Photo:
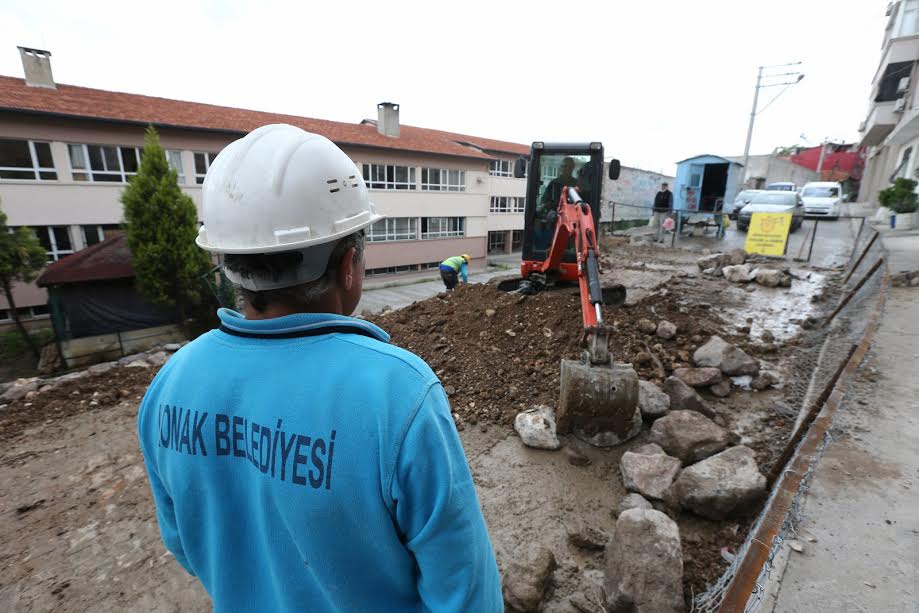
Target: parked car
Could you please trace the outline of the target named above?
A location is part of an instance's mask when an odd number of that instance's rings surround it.
[[[802,198],[806,215],[832,218],[837,219],[840,214],[841,205],[845,200],[841,184],[837,182],[810,182],[805,185],[802,191]]]
[[[766,188],[767,191],[785,191],[796,192],[798,189],[796,184],[792,182],[778,182],[769,184]]]
[[[738,215],[737,228],[745,233],[749,227],[753,213],[782,213],[791,212],[793,216],[789,232],[793,232],[802,226],[804,215],[804,209],[801,197],[797,192],[777,191],[763,191],[754,195],[750,203],[743,207]]]
[[[743,207],[751,202],[753,196],[763,190],[746,189],[738,193],[734,201],[732,209],[729,212],[729,216],[732,220],[736,220],[738,214]]]

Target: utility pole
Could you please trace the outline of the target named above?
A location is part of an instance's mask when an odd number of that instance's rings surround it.
[[[820,177],[820,180],[822,180],[822,170],[825,157],[826,150],[826,146],[830,139],[827,136],[822,143],[820,153],[817,169],[818,176]]]
[[[793,71],[784,73],[772,74],[763,74],[764,69],[779,68],[800,65],[800,61],[780,65],[766,66],[759,66],[752,107],[744,151],[744,169],[741,176],[744,177],[748,171],[749,152],[751,144],[754,124],[756,116],[763,111],[769,106],[789,87],[799,82],[804,78],[804,74],[799,71]],[[759,89],[777,86],[782,86],[786,86],[761,109],[757,110]],[[796,79],[782,82],[769,82],[763,83],[764,79],[768,80],[776,77],[796,77]],[[741,183],[746,183],[743,179]]]
[[[758,97],[762,79],[762,75],[764,67],[759,66],[755,89],[752,108],[749,122],[744,151],[744,168],[743,173],[745,177],[748,170],[749,152],[751,144],[754,123],[757,111]]]

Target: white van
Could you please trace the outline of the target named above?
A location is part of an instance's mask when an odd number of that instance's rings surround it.
[[[839,217],[842,203],[844,199],[842,187],[839,182],[810,182],[805,185],[801,194],[804,206],[805,216],[826,217],[835,219]]]

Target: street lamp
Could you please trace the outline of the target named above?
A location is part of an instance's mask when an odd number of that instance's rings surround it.
[[[763,74],[764,70],[800,65],[801,61],[785,64],[759,67],[748,129],[744,151],[744,175],[746,174],[749,157],[749,152],[750,148],[755,117],[769,106],[790,86],[800,82],[804,78],[804,74],[796,70],[782,73],[768,74]],[[757,110],[759,89],[778,86],[786,86],[761,109]],[[789,80],[781,82],[769,82],[763,83],[764,79],[767,80],[786,76]]]

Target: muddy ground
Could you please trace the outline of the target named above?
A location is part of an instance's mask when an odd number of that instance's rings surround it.
[[[153,369],[121,368],[18,401],[0,412],[0,489],[0,611],[129,609],[157,611],[207,610],[210,602],[196,581],[186,575],[161,545],[135,434],[137,404],[153,373]],[[552,548],[559,564],[544,611],[569,611],[568,596],[595,583],[603,573],[603,552],[579,549],[569,543],[568,533],[586,525],[612,534],[619,499],[624,495],[618,468],[621,454],[645,441],[648,431],[618,449],[595,449],[569,438],[563,442],[591,459],[589,466],[571,465],[565,452],[534,451],[522,445],[511,427],[516,413],[537,403],[557,405],[559,359],[580,355],[580,323],[577,293],[569,288],[521,298],[488,286],[468,286],[375,319],[399,344],[419,354],[437,371],[449,393],[501,566],[535,541]],[[775,367],[786,384],[762,393],[739,389],[726,399],[704,396],[721,421],[755,451],[764,474],[780,454],[806,392],[821,334],[804,328],[832,294],[832,271],[802,271],[791,289],[756,287],[754,291],[700,274],[694,263],[699,254],[616,245],[616,262],[607,261],[606,284],[623,283],[631,294],[625,306],[604,313],[615,330],[611,347],[616,360],[633,362],[642,378],[660,382],[675,366],[688,365],[693,351],[715,333]],[[713,522],[685,513],[677,517],[683,540],[686,596],[703,591],[727,566],[720,549],[734,550],[743,540],[753,514],[725,522]],[[638,320],[669,320],[678,326],[677,336],[668,342],[637,331]]]

